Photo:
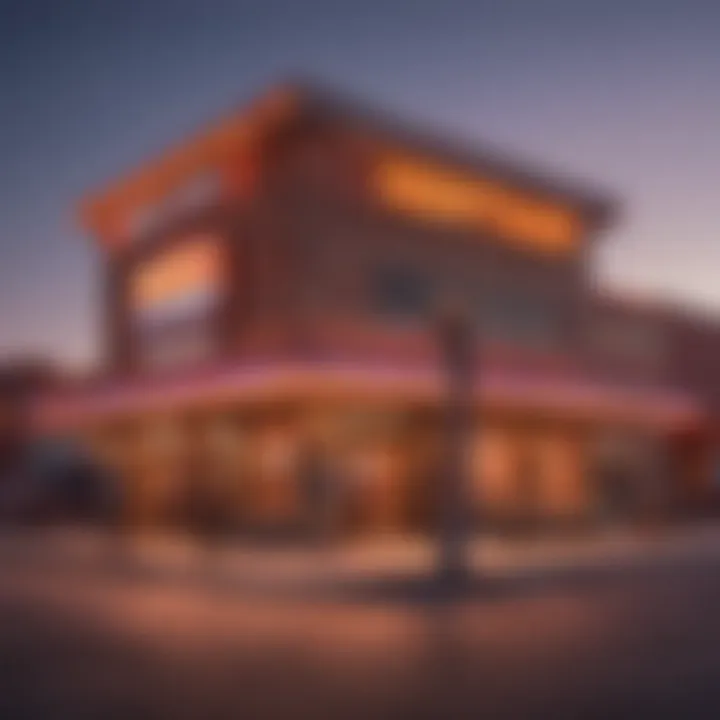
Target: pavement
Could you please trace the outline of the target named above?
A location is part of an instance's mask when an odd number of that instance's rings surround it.
[[[711,526],[653,537],[606,537],[580,543],[503,544],[486,541],[473,544],[473,561],[481,560],[480,586],[500,582],[500,591],[469,593],[450,603],[410,602],[389,592],[359,593],[357,583],[425,573],[433,550],[422,542],[393,539],[328,551],[285,553],[233,548],[216,555],[174,538],[155,538],[119,547],[87,533],[6,534],[0,538],[0,717],[4,720],[115,719],[334,718],[550,718],[554,720],[608,718],[720,718],[720,532]],[[318,569],[308,587],[323,591],[304,595],[313,558]],[[263,592],[245,592],[247,578],[255,578]]]
[[[240,591],[298,594],[359,590],[364,587],[405,584],[412,588],[435,578],[438,547],[428,538],[389,536],[321,546],[262,547],[230,542],[208,546],[186,536],[158,534],[120,537],[86,529],[58,528],[0,533],[0,559],[6,564],[31,562],[66,568],[66,572],[91,570],[104,573],[136,574],[168,583],[194,582],[198,576]],[[720,560],[720,525],[707,524],[668,528],[644,533],[618,530],[583,537],[512,540],[489,537],[474,537],[466,547],[471,584],[541,582],[646,570],[669,564],[696,562],[699,558]]]

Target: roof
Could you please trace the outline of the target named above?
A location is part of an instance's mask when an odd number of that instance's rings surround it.
[[[160,197],[175,184],[230,154],[241,152],[256,143],[260,136],[304,116],[321,117],[362,131],[380,140],[393,142],[460,170],[509,183],[549,198],[560,199],[577,207],[593,225],[604,225],[614,214],[615,204],[604,195],[584,188],[581,183],[529,168],[526,164],[496,150],[471,148],[372,107],[368,104],[313,82],[294,80],[277,84],[184,141],[169,148],[137,169],[128,173],[98,192],[90,195],[82,204],[83,220],[95,230],[104,216],[118,208],[148,202]]]
[[[578,206],[586,214],[600,220],[609,219],[614,213],[617,203],[609,198],[609,194],[591,189],[581,181],[536,168],[511,154],[483,143],[468,143],[406,119],[333,89],[327,89],[316,83],[305,83],[301,81],[293,85],[306,100],[308,106],[325,115],[374,135],[379,138],[397,142],[408,149],[435,159],[457,169],[503,181],[549,197],[554,197]]]

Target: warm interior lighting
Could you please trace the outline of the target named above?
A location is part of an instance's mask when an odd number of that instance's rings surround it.
[[[534,448],[541,487],[541,502],[548,513],[558,515],[571,515],[585,511],[588,505],[587,488],[583,481],[586,474],[582,466],[583,454],[579,441],[568,438],[559,433],[554,434],[548,433],[535,436]]]
[[[473,499],[478,508],[488,512],[504,512],[516,503],[516,485],[517,443],[510,431],[492,428],[483,428],[477,436],[473,444],[471,461],[473,477]]]
[[[566,207],[541,200],[491,181],[467,176],[410,159],[390,156],[383,159],[377,165],[375,176],[375,188],[383,203],[391,207],[427,220],[473,228],[546,251],[566,251],[575,246],[581,230],[579,219],[575,213]]]

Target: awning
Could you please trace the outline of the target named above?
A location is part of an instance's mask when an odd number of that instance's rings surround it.
[[[41,398],[34,409],[35,424],[42,429],[65,429],[123,417],[195,407],[218,407],[239,402],[250,403],[278,400],[345,398],[349,400],[372,401],[402,400],[440,403],[444,394],[445,380],[439,370],[363,363],[286,362],[244,365],[181,376],[127,380]],[[546,378],[489,371],[480,374],[471,389],[479,405],[486,407],[549,412],[579,419],[606,419],[646,424],[652,427],[677,428],[697,424],[705,418],[704,408],[692,395],[667,388],[630,387],[594,380]]]

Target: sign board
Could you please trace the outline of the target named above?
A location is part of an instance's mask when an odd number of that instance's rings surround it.
[[[215,327],[213,319],[224,293],[225,283],[222,248],[218,239],[208,235],[198,235],[179,242],[171,248],[141,265],[131,280],[129,292],[129,308],[133,330],[142,358],[150,364],[163,366],[199,360],[211,353],[214,345]]]
[[[538,197],[496,181],[458,172],[422,161],[397,155],[389,155],[380,159],[376,166],[373,180],[375,191],[383,204],[427,221],[482,231],[499,238],[544,252],[568,252],[576,246],[582,231],[580,217],[572,209],[558,202]]]

